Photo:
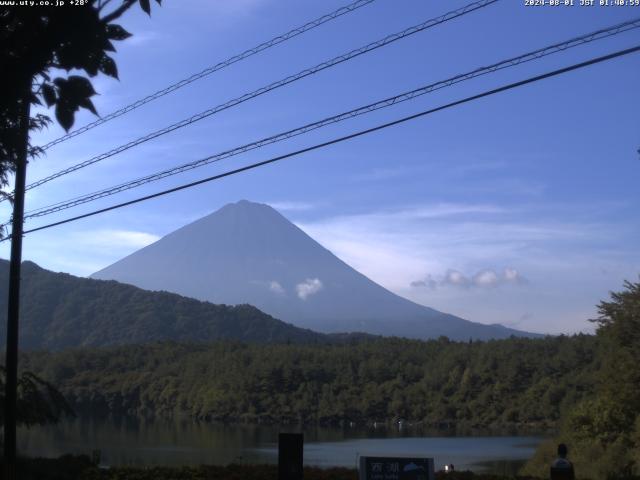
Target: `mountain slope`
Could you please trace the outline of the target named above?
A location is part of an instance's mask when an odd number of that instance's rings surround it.
[[[216,212],[171,233],[154,243],[94,274],[92,278],[116,280],[150,290],[164,290],[215,303],[237,304],[248,303],[276,317],[299,326],[325,332],[361,331],[374,334],[403,336],[417,338],[432,338],[444,335],[460,340],[498,338],[528,334],[497,325],[484,325],[467,321],[412,302],[390,292],[347,265],[269,206],[245,201],[225,206]]]
[[[20,343],[21,349],[61,349],[70,347],[115,345],[152,342],[164,340],[204,342],[223,339],[264,343],[292,342],[301,343],[320,343],[329,341],[324,335],[298,328],[275,319],[249,305],[230,306],[209,304],[168,292],[149,292],[130,285],[76,277],[66,274],[48,271],[31,262],[24,262],[22,269]],[[8,262],[0,259],[0,319],[5,325],[7,306]],[[0,342],[4,344],[6,331],[0,328]]]

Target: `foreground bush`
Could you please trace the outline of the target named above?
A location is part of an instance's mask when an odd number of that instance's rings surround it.
[[[277,479],[277,465],[243,465],[180,467],[121,467],[106,469],[99,468],[86,456],[66,455],[56,459],[20,459],[18,477],[22,480],[273,480]],[[304,480],[359,480],[356,469],[342,468],[323,469],[314,467],[304,467]],[[441,471],[436,473],[436,480],[542,480],[541,477],[527,476],[505,476],[489,474],[476,474],[470,471],[447,473]],[[640,480],[640,477],[620,477],[610,476],[608,480]],[[4,468],[0,463],[0,480],[4,479]]]
[[[564,414],[561,420],[560,434],[553,442],[541,445],[533,458],[525,468],[526,473],[538,475],[545,471],[554,453],[554,445],[561,441],[569,446],[569,458],[574,462],[576,475],[594,480],[608,480],[614,478],[638,478],[640,474],[640,370],[638,366],[640,362],[640,283],[625,282],[625,290],[611,294],[611,301],[602,301],[598,307],[600,315],[597,320],[597,338],[600,346],[601,364],[595,375],[594,394],[583,398]]]
[[[19,466],[19,479],[24,480],[212,480],[275,480],[277,476],[277,465],[245,465],[178,467],[120,467],[100,470],[87,456],[66,455],[56,459],[21,459]],[[304,467],[304,480],[358,480],[358,475],[356,469],[340,468],[323,469],[312,467]],[[474,474],[470,472],[456,472],[449,474],[439,471],[436,475],[437,480],[515,480],[515,477],[508,477]],[[520,480],[533,480],[533,477],[516,477]],[[4,479],[4,467],[0,471],[0,479]]]

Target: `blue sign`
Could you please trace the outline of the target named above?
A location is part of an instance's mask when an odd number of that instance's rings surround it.
[[[433,480],[435,479],[433,458],[393,457],[361,456],[359,459],[359,480]]]

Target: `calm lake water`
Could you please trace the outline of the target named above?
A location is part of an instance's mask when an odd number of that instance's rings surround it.
[[[244,463],[277,463],[277,440],[279,432],[300,432],[294,427],[228,425],[182,421],[149,421],[133,419],[94,419],[78,418],[54,426],[20,429],[18,433],[18,447],[21,454],[53,457],[68,453],[84,453],[90,455],[93,450],[100,450],[103,465],[186,465]],[[355,467],[357,455],[367,454],[434,456],[436,469],[440,469],[445,464],[453,463],[458,468],[509,474],[530,457],[543,438],[535,436],[451,436],[427,435],[408,430],[388,429],[311,428],[304,430],[305,438],[304,460],[306,464],[324,467],[338,466]]]

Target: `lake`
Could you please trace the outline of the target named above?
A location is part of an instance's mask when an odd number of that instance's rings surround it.
[[[171,421],[130,419],[97,419],[79,418],[65,421],[55,426],[20,428],[18,434],[18,448],[22,455],[55,457],[65,453],[90,454],[94,450],[101,450],[102,464],[111,466],[122,465],[188,465],[242,463],[277,463],[277,440],[279,432],[296,432],[300,430],[290,426],[279,427],[274,426],[230,425],[175,420]],[[544,438],[540,436],[449,436],[431,433],[427,435],[407,429],[387,429],[327,428],[315,427],[304,429],[305,441],[304,458],[305,464],[326,467],[336,466],[355,467],[357,456],[362,454],[411,455],[434,457],[437,470],[445,464],[453,463],[457,469],[468,469],[505,474],[513,473],[528,458],[532,456],[536,447]]]

